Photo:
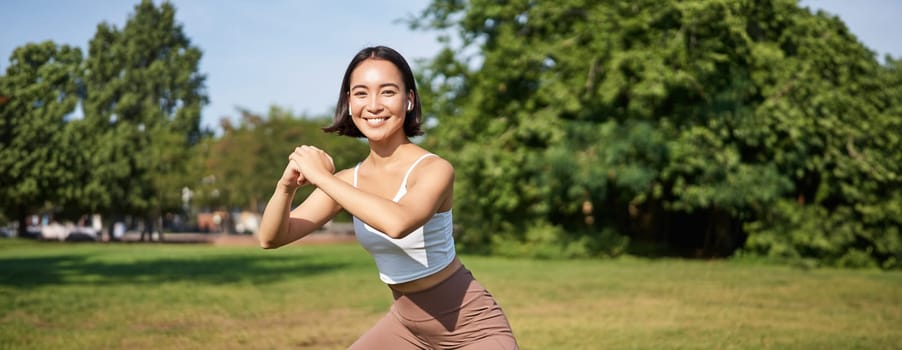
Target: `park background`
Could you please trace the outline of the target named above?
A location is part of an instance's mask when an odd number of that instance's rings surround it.
[[[124,9],[121,16],[95,23],[89,42],[17,41],[0,78],[0,220],[14,239],[2,242],[4,313],[0,344],[88,348],[145,347],[156,342],[172,347],[342,348],[387,307],[362,251],[344,245],[291,247],[274,255],[245,248],[98,243],[66,245],[20,239],[45,237],[42,226],[64,222],[102,241],[116,241],[117,224],[164,238],[209,228],[201,220],[259,213],[284,166],[285,152],[300,143],[315,144],[334,155],[337,167],[350,167],[366,153],[365,143],[322,133],[346,60],[364,45],[388,44],[413,60],[428,128],[417,141],[456,165],[457,243],[508,308],[525,348],[824,348],[887,348],[899,343],[902,252],[902,138],[902,73],[894,48],[873,50],[838,17],[791,1],[708,1],[433,2],[417,6],[391,1],[381,10],[308,6],[297,11],[297,22],[312,22],[321,29],[296,32],[294,23],[247,10],[247,21],[219,22],[196,4],[185,6],[191,18],[218,24],[195,36],[178,3],[141,2]],[[296,34],[275,42],[285,51],[208,51],[200,37],[220,35],[239,43],[269,43],[267,32],[248,37],[246,27]],[[281,322],[310,322],[300,315],[325,318],[341,326],[312,325],[280,341],[278,336],[298,330]],[[212,55],[228,70],[245,74],[220,76],[200,63]],[[233,223],[212,230],[253,236],[253,230]],[[275,74],[256,74],[248,67],[280,64]],[[376,37],[371,31],[421,33],[410,37]],[[241,328],[239,333],[214,332],[215,325]],[[326,297],[340,291],[347,303],[338,305]],[[240,11],[247,3],[225,2],[224,8]],[[241,87],[223,96],[216,90],[220,86]],[[149,321],[127,317],[134,312],[148,315]],[[317,10],[345,15],[317,16]]]

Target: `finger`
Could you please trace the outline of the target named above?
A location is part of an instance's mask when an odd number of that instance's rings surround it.
[[[303,185],[304,184],[306,180],[302,172],[300,167],[300,163],[295,159],[292,158],[290,161],[290,165],[295,173],[297,173],[297,179],[296,183],[299,185]]]
[[[294,155],[295,154],[299,156],[303,156],[309,152],[310,152],[311,149],[310,146],[304,145],[302,145],[298,147],[295,149]]]

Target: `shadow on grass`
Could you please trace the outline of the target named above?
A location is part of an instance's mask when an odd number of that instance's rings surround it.
[[[151,284],[178,282],[188,282],[204,284],[220,284],[245,283],[262,284],[332,272],[347,267],[351,263],[314,261],[304,256],[220,255],[155,258],[149,258],[127,262],[103,261],[83,255],[62,255],[31,257],[0,258],[0,286],[29,289],[37,287],[57,285],[76,285]]]

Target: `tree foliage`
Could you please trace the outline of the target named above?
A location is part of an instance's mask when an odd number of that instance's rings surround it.
[[[204,88],[205,76],[197,71],[202,51],[193,45],[175,19],[175,7],[165,2],[158,7],[146,0],[138,4],[121,30],[104,22],[98,25],[96,34],[90,42],[85,75],[87,95],[84,104],[85,115],[82,132],[93,140],[83,156],[90,166],[90,183],[85,188],[86,203],[96,210],[119,211],[123,214],[148,214],[181,206],[181,189],[188,184],[186,174],[190,148],[200,140],[200,110],[207,100]]]
[[[72,200],[78,184],[68,170],[79,165],[72,162],[72,153],[78,146],[66,131],[70,128],[69,119],[79,100],[82,54],[78,48],[48,42],[27,44],[16,49],[10,57],[10,63],[4,75],[0,77],[0,166],[0,197],[2,201],[0,210],[20,221],[19,229],[22,234],[26,227],[26,215],[43,208],[52,202],[65,203]]]
[[[0,197],[0,222],[16,216],[22,223],[18,226],[25,231],[27,215],[50,213],[58,218],[98,213],[108,220],[121,220],[125,215],[145,219],[145,230],[164,213],[184,213],[183,189],[195,191],[191,203],[195,210],[262,210],[284,168],[287,155],[299,144],[315,144],[331,153],[338,168],[350,167],[366,154],[366,144],[360,140],[326,134],[320,129],[330,122],[322,118],[299,117],[274,106],[265,117],[243,109],[238,127],[223,123],[224,132],[219,137],[199,128],[200,111],[207,99],[204,88],[204,75],[197,71],[202,52],[192,44],[175,19],[175,7],[165,2],[157,6],[151,1],[140,2],[121,29],[102,22],[98,26],[85,59],[79,49],[52,43],[27,44],[15,50],[5,75],[0,76]],[[311,188],[305,186],[298,198]]]
[[[623,253],[624,243],[618,233],[638,242],[668,245],[670,250],[693,255],[728,255],[740,248],[749,253],[812,259],[838,264],[855,259],[884,266],[900,266],[901,172],[899,63],[879,64],[873,53],[859,43],[838,18],[800,8],[795,1],[560,1],[435,1],[411,23],[414,28],[436,29],[457,35],[443,38],[447,47],[424,68],[422,95],[438,124],[426,141],[452,159],[457,169],[457,203],[465,230],[459,241],[467,248],[541,255],[598,255]]]
[[[0,94],[5,102],[0,105],[3,120],[2,137],[3,186],[0,191],[4,198],[3,212],[18,217],[20,230],[25,230],[25,217],[47,207],[59,216],[101,213],[117,215],[128,214],[149,217],[180,205],[180,190],[188,181],[186,168],[192,147],[201,140],[200,109],[205,102],[204,76],[197,71],[201,54],[175,21],[175,9],[169,2],[156,6],[150,1],[142,1],[135,8],[122,30],[102,22],[90,43],[87,58],[83,59],[81,50],[48,42],[21,46],[12,55],[6,75],[0,77]],[[81,103],[83,116],[73,112]]]

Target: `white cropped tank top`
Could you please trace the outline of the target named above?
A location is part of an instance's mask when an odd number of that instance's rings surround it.
[[[359,243],[372,255],[379,271],[381,280],[388,284],[395,284],[407,282],[428,276],[441,270],[452,262],[456,255],[453,237],[452,211],[435,213],[431,219],[423,225],[400,239],[393,238],[370,226],[355,216],[353,220],[355,234]],[[427,156],[437,156],[433,154],[425,154],[416,160],[408,170],[404,177],[397,193],[392,200],[397,203],[407,192],[407,184],[408,178],[415,166]],[[353,186],[357,188],[359,164],[354,168],[354,175]]]

